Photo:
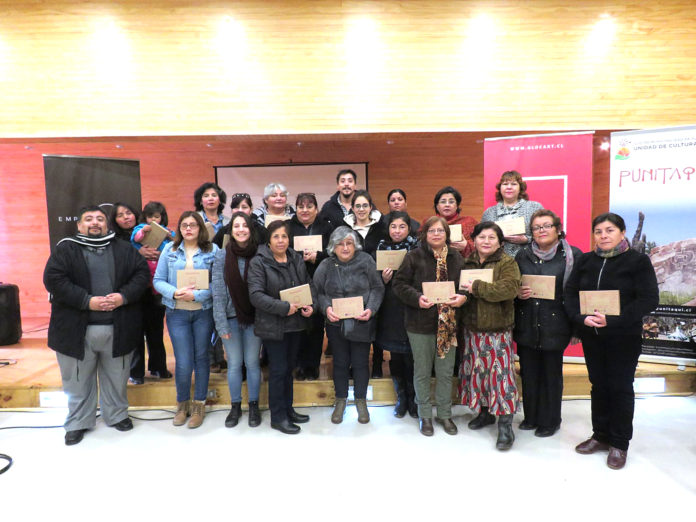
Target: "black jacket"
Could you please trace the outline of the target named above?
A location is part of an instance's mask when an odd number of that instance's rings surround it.
[[[434,282],[436,278],[436,261],[432,252],[428,247],[422,246],[411,251],[407,254],[401,266],[394,276],[392,286],[394,293],[406,306],[405,322],[406,330],[413,333],[428,334],[437,334],[437,306],[433,306],[427,309],[420,308],[418,302],[422,294],[422,282]],[[455,250],[449,247],[447,257],[448,281],[454,281],[458,293],[464,293],[458,289],[460,275],[465,259]],[[461,315],[461,308],[456,308],[456,315],[458,321]]]
[[[329,200],[324,203],[318,216],[323,220],[329,223],[329,224],[333,230],[339,226],[345,225],[344,218],[345,215],[341,207],[342,207],[339,201],[339,192],[337,191]]]
[[[514,340],[519,344],[529,348],[545,350],[565,350],[572,335],[573,328],[564,308],[563,283],[566,263],[566,255],[560,244],[555,255],[550,261],[542,261],[533,253],[531,245],[527,245],[518,252],[515,259],[522,275],[544,275],[556,277],[555,300],[530,298],[525,300],[515,299],[515,324],[513,332]],[[577,247],[571,247],[575,264],[583,253]]]
[[[46,265],[44,273],[44,284],[51,296],[51,314],[48,335],[48,345],[55,351],[80,360],[84,360],[84,344],[89,315],[89,310],[86,305],[91,286],[89,273],[82,251],[83,247],[71,241],[64,241],[57,245]],[[112,356],[119,357],[132,352],[142,338],[140,298],[150,283],[150,272],[146,261],[129,242],[115,238],[108,247],[114,259],[115,277],[115,291],[123,295],[126,303],[113,311],[114,334]]]
[[[566,311],[572,322],[578,327],[581,338],[589,336],[604,335],[640,335],[642,328],[642,318],[652,312],[659,303],[659,292],[654,268],[648,256],[631,249],[612,258],[603,258],[592,252],[584,253],[577,261],[565,289],[565,305]],[[601,328],[592,328],[584,325],[585,315],[580,314],[579,291],[585,290],[620,290],[620,316],[606,316],[608,326]]]
[[[309,327],[309,318],[303,317],[299,311],[291,316],[286,315],[290,309],[290,303],[280,300],[279,291],[305,284],[310,284],[315,309],[317,301],[314,287],[306,270],[302,255],[288,247],[287,254],[287,263],[280,263],[276,261],[268,246],[262,244],[258,249],[257,254],[251,259],[247,277],[250,301],[255,308],[255,334],[262,339],[281,340],[285,332],[303,331]]]
[[[330,224],[322,219],[319,215],[309,227],[305,227],[299,220],[296,214],[289,220],[291,235],[291,246],[294,237],[299,236],[322,235],[322,250],[317,254],[315,263],[304,262],[310,276],[312,278],[318,266],[328,255],[326,250],[328,246],[329,240],[333,229]]]

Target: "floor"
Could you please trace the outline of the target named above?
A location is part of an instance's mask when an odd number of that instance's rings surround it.
[[[13,426],[60,426],[66,410],[0,411],[0,453],[11,455],[14,465],[0,477],[3,501],[0,513],[23,513],[3,520],[92,519],[138,519],[150,515],[186,519],[257,517],[261,520],[373,520],[464,519],[485,514],[485,520],[579,520],[600,515],[601,520],[646,520],[680,516],[679,520],[692,518],[696,501],[696,396],[640,398],[636,403],[635,432],[626,468],[617,472],[605,467],[605,455],[580,456],[572,448],[590,434],[589,400],[564,401],[562,430],[552,438],[542,439],[516,429],[517,440],[512,450],[505,453],[494,450],[495,426],[474,433],[465,427],[473,414],[463,406],[455,407],[455,421],[461,430],[457,436],[448,436],[436,425],[435,437],[425,438],[417,431],[417,419],[394,419],[391,407],[370,407],[371,423],[360,426],[351,405],[341,426],[330,424],[330,407],[302,408],[312,418],[295,437],[271,431],[266,410],[260,428],[248,428],[245,414],[238,428],[224,428],[225,409],[209,412],[201,429],[174,428],[169,420],[145,421],[172,415],[164,411],[131,410],[136,429],[123,434],[100,423],[78,446],[66,447],[63,442],[64,429],[1,429]]]

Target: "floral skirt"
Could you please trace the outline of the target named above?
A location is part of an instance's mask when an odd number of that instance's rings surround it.
[[[464,344],[461,365],[459,371],[460,379],[459,390],[462,404],[466,405],[472,410],[478,412],[481,407],[487,407],[493,415],[515,414],[519,405],[518,394],[515,377],[512,343],[512,332],[508,331],[500,333],[492,332],[473,332],[466,330],[464,334]]]

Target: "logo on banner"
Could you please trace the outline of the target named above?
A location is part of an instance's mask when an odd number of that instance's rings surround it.
[[[619,149],[616,154],[614,159],[619,160],[626,160],[630,158],[631,150],[630,151],[631,142],[628,140],[622,140],[619,144]]]

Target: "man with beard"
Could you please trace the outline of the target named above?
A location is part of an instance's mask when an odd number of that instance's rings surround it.
[[[343,169],[337,175],[337,192],[323,205],[319,216],[324,220],[329,222],[334,229],[339,226],[345,225],[344,217],[350,213],[352,203],[352,199],[356,188],[357,176],[353,170],[349,169]]]
[[[106,424],[120,431],[128,431],[134,426],[128,415],[128,405],[126,389],[129,375],[131,354],[142,334],[139,299],[149,284],[149,271],[146,261],[128,242],[115,238],[114,233],[108,230],[107,216],[98,206],[89,206],[79,210],[78,233],[59,242],[48,260],[44,273],[44,285],[50,294],[51,312],[48,335],[48,346],[56,351],[65,393],[68,397],[68,414],[65,424],[65,445],[79,444],[87,430],[95,427],[97,406],[97,381],[99,384],[99,397],[101,416]]]

